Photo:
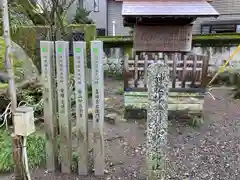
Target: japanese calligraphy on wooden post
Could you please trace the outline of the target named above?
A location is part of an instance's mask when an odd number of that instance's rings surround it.
[[[57,126],[56,111],[54,99],[55,87],[54,82],[54,71],[53,64],[54,46],[53,42],[47,41],[41,41],[40,44],[41,54],[42,76],[43,89],[44,89],[43,93],[44,103],[44,121],[45,125],[46,141],[46,166],[49,171],[55,171],[57,168],[58,160],[57,139]]]
[[[60,147],[61,171],[64,173],[71,173],[72,149],[71,142],[72,141],[71,134],[71,122],[69,119],[69,113],[70,105],[68,95],[69,79],[68,81],[69,71],[69,43],[64,41],[56,41],[56,54],[57,76],[57,80],[58,86],[57,84],[58,96],[59,125],[60,133]]]
[[[104,117],[104,84],[103,63],[103,42],[101,41],[91,41],[91,55],[92,77],[92,85],[93,107],[93,117],[94,139],[94,147],[93,151],[94,157],[94,163],[95,175],[104,175],[104,139],[103,135]]]
[[[148,93],[149,105],[147,113],[147,153],[148,175],[148,180],[160,180],[164,179],[165,173],[165,162],[167,141],[168,111],[168,96],[169,74],[169,70],[167,64],[153,63],[148,68]]]
[[[76,121],[77,127],[78,149],[78,156],[79,154],[78,163],[78,171],[79,175],[87,175],[88,173],[88,119],[88,98],[86,76],[85,78],[86,72],[86,42],[80,41],[75,41],[74,43],[73,41],[74,63],[74,70],[75,86],[76,108]]]
[[[134,50],[137,51],[149,51],[170,52],[179,52],[177,51],[186,52],[191,51],[192,39],[192,25],[180,26],[154,26],[154,28],[150,26],[139,26],[137,25],[135,29],[134,44]]]

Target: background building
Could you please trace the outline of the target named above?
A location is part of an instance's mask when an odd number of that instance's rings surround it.
[[[83,7],[91,11],[90,18],[93,19],[96,24],[99,35],[110,35],[108,36],[114,35],[113,31],[115,30],[115,35],[129,35],[130,28],[123,27],[122,8],[122,0],[78,0],[77,4],[81,7]],[[193,29],[193,34],[210,33],[227,33],[240,32],[240,0],[211,0],[213,1],[208,1],[220,14],[219,18],[215,19],[216,18],[199,18],[195,21]],[[76,4],[71,7],[69,14],[69,21],[73,17],[77,7]]]

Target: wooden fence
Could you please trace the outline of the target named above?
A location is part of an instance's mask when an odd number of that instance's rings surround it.
[[[134,60],[130,60],[128,56],[125,57],[124,66],[124,87],[125,91],[147,91],[147,67],[151,64],[155,62],[163,62],[168,64],[170,72],[170,78],[172,82],[170,84],[170,88],[196,88],[198,87],[205,88],[207,81],[208,64],[209,60],[207,56],[193,54],[189,54],[185,55],[180,53],[157,54],[153,53],[151,54],[141,53],[143,54],[136,55]]]

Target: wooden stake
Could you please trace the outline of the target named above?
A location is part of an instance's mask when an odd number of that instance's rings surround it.
[[[72,135],[71,131],[72,129],[70,117],[70,102],[68,92],[69,84],[70,86],[69,79],[69,42],[63,41],[56,41],[55,48],[56,46],[56,62],[57,68],[58,98],[58,106],[60,137],[60,151],[61,169],[62,173],[65,173],[69,174],[71,173],[72,157]]]
[[[74,62],[74,72],[75,84],[76,106],[76,124],[77,128],[78,148],[78,153],[79,157],[78,162],[78,174],[81,175],[87,175],[88,173],[88,163],[89,159],[88,150],[88,96],[87,89],[86,70],[87,66],[86,53],[86,42],[80,41],[75,41],[77,42],[73,42]]]
[[[54,65],[53,67],[54,61],[53,55],[54,53],[54,43],[50,41],[42,41],[40,42],[41,54],[42,76],[43,89],[44,107],[44,122],[45,126],[46,146],[46,166],[48,171],[56,171],[58,166],[58,151],[57,136],[58,130],[57,131],[58,124],[57,126],[56,111],[56,105],[55,97],[54,99],[56,93],[55,84],[55,80]]]
[[[91,41],[91,54],[92,76],[92,86],[93,108],[93,118],[94,140],[94,149],[93,147],[94,163],[95,175],[101,176],[104,175],[105,162],[104,161],[104,134],[103,130],[104,122],[104,86],[103,65],[103,42],[99,41]]]

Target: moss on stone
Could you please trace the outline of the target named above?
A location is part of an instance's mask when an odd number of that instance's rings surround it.
[[[133,58],[132,55],[133,48],[130,46],[125,46],[124,48],[124,52],[128,55],[130,59]]]

